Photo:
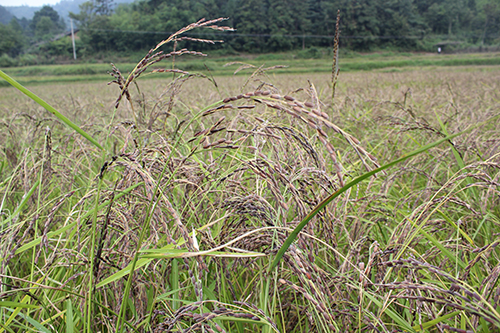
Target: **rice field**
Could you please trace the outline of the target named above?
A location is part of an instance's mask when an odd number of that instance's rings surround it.
[[[233,76],[214,77],[187,73],[155,73],[156,79],[133,81],[115,109],[120,89],[103,81],[39,85],[28,87],[97,141],[95,145],[38,104],[13,88],[0,88],[0,332],[464,332],[499,332],[500,323],[499,253],[500,218],[500,66],[457,66],[413,70],[340,73],[333,101],[331,75],[309,73],[292,75],[250,69]]]

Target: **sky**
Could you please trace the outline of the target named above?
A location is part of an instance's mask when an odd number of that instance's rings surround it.
[[[53,5],[61,1],[62,0],[0,0],[0,5],[3,6],[21,6],[23,5],[40,7],[47,4],[49,5]]]

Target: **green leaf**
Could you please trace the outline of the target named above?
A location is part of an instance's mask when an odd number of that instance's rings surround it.
[[[230,257],[256,257],[265,256],[265,254],[255,252],[249,253],[236,253],[217,251],[190,252],[186,249],[176,249],[173,247],[181,245],[185,242],[182,238],[175,245],[171,244],[165,246],[159,249],[147,249],[139,251],[142,253],[152,253],[141,255],[141,258],[137,260],[137,263],[134,270],[136,270],[148,264],[155,259],[161,259],[184,258],[196,256]],[[102,287],[123,277],[130,273],[131,267],[131,263],[128,266],[105,279],[99,282],[96,286],[97,288]]]
[[[166,300],[168,297],[174,294],[178,294],[179,291],[182,291],[188,288],[189,287],[183,287],[181,288],[177,288],[170,291],[166,293],[160,295],[155,299],[158,301]]]
[[[421,324],[423,325],[417,325],[413,326],[413,329],[418,332],[425,330],[436,325],[437,324],[442,322],[446,320],[459,314],[462,311],[456,311],[451,313],[450,313],[432,320],[424,323]]]
[[[399,324],[402,329],[409,332],[415,332],[414,328],[411,327],[409,323],[396,312],[386,307],[383,312],[387,314],[395,323]],[[368,293],[363,294],[367,297],[374,303],[379,307],[381,307],[385,304],[383,304],[374,296],[369,293]]]
[[[21,308],[25,308],[36,309],[40,307],[38,305],[22,303],[18,302],[8,301],[0,301],[0,307],[4,307]]]
[[[265,321],[259,320],[254,320],[245,318],[241,318],[228,316],[220,316],[215,318],[218,320],[223,321],[237,322],[250,324],[265,325],[269,325],[269,323]]]
[[[274,259],[269,268],[269,272],[275,267],[301,231],[313,217],[317,215],[325,206],[350,188],[364,180],[374,175],[399,163],[428,150],[442,143],[472,130],[473,129],[500,117],[500,114],[483,122],[470,127],[466,130],[446,137],[422,147],[378,168],[364,174],[356,178],[352,181],[330,195],[317,205],[298,225],[287,238]]]
[[[29,97],[40,105],[53,114],[64,123],[71,128],[77,132],[88,140],[98,148],[104,151],[104,148],[92,137],[60,113],[53,107],[46,102],[35,94],[23,86],[15,80],[2,71],[0,69],[0,77],[6,80],[10,84],[23,93]]]
[[[39,185],[39,181],[37,181],[32,187],[28,193],[24,196],[21,202],[16,209],[6,220],[2,222],[0,226],[2,226],[6,224],[11,221],[14,217],[18,215],[21,210],[27,202],[34,192],[38,186]],[[1,259],[0,261],[1,263]]]
[[[155,249],[146,251],[152,253],[150,254],[141,255],[141,258],[165,259],[178,258],[185,258],[197,256],[224,257],[222,258],[238,258],[259,257],[263,257],[267,255],[262,253],[256,252],[249,252],[241,253],[218,251],[211,251],[191,252],[186,249],[172,249],[167,251],[160,249]]]
[[[47,235],[48,239],[58,235],[63,233],[77,225],[77,220],[67,225],[54,231],[49,232]],[[41,243],[42,236],[24,245],[17,249],[15,253],[16,255],[34,247]],[[129,193],[134,189],[144,183],[137,183],[122,191],[115,196],[115,200]],[[93,214],[94,210],[95,209],[91,209],[81,216],[82,220]],[[99,210],[109,205],[110,200],[105,200],[98,208]]]
[[[36,332],[51,333],[52,333],[52,331],[45,327],[42,324],[31,317],[26,315],[22,313],[17,313],[17,316],[21,317],[35,328],[36,328]],[[14,310],[9,308],[5,308],[9,311],[12,312],[14,312]]]
[[[443,246],[435,237],[428,233],[423,229],[425,223],[420,224],[422,225],[417,225],[410,219],[411,224],[416,228],[415,231],[409,239],[405,243],[401,250],[398,253],[396,257],[399,259],[416,235],[420,233],[425,237],[445,255],[453,262],[456,262],[463,269],[465,269],[467,265],[455,255],[450,251]]]
[[[96,286],[96,288],[99,288],[104,286],[115,281],[116,281],[130,273],[131,268],[133,264],[129,264],[128,266],[105,279],[99,282]],[[153,259],[145,258],[147,259],[141,259],[137,260],[134,271],[150,263]]]
[[[66,315],[66,333],[73,333],[74,331],[74,325],[73,310],[72,306],[71,299],[68,299],[66,305],[66,310],[67,308]]]
[[[99,282],[96,286],[96,288],[99,288],[117,280],[125,276],[130,273],[132,265],[132,263],[131,262],[128,266],[121,270],[113,274],[107,278]],[[155,259],[153,258],[142,258],[137,260],[134,271],[148,264]],[[175,246],[182,245],[180,241],[175,245],[173,244],[169,244],[161,248],[160,250],[166,251],[170,251],[174,249]]]

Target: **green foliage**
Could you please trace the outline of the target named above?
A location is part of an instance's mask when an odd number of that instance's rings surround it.
[[[5,53],[0,56],[0,67],[10,67],[15,66],[17,65],[17,61],[8,55],[8,54]]]
[[[61,38],[57,40],[46,43],[40,46],[39,54],[42,54],[47,57],[59,56],[72,57],[73,53],[73,49],[71,37],[67,37]]]
[[[365,73],[342,77],[338,101],[330,98],[327,76],[268,76],[264,67],[238,63],[255,72],[245,77],[216,77],[178,71],[173,79],[157,50],[199,24],[166,38],[136,64],[111,68],[117,88],[110,99],[110,86],[100,82],[89,93],[89,85],[49,86],[38,96],[1,70],[0,77],[31,99],[26,102],[14,94],[5,94],[1,111],[0,212],[0,333],[28,331],[47,332],[173,332],[177,331],[236,332],[352,332],[419,331],[496,332],[500,326],[497,295],[499,278],[498,201],[500,114],[490,112],[500,107],[498,68],[457,72],[439,69],[401,74]],[[500,62],[499,56],[481,55],[419,57],[407,52],[402,58],[389,52],[348,59],[351,66],[415,66],[440,63],[445,65],[467,60]],[[68,74],[98,73],[103,65],[15,68],[40,76],[44,70]],[[297,59],[309,72],[325,64],[325,60]],[[309,46],[300,53],[304,58],[322,53],[319,47]],[[87,22],[111,21],[112,17],[96,14]],[[159,74],[160,80],[145,83],[137,79]],[[366,15],[354,5],[352,15]],[[201,62],[180,64],[196,69]],[[373,28],[370,22],[352,29]],[[443,76],[452,83],[443,86]],[[41,97],[50,96],[50,105]]]
[[[489,46],[500,44],[500,3],[496,0],[356,0],[285,0],[146,0],[114,7],[112,0],[83,1],[79,6],[79,12],[69,14],[80,31],[79,59],[103,61],[103,56],[118,52],[123,56],[144,52],[180,27],[204,17],[229,17],[229,24],[237,30],[234,34],[226,34],[223,38],[219,32],[201,31],[191,37],[206,39],[224,39],[226,43],[206,44],[195,47],[200,51],[213,54],[256,53],[274,53],[312,48],[332,47],[337,11],[341,14],[340,26],[341,32],[340,50],[368,52],[380,50],[436,52],[438,42],[451,41],[459,43],[443,47],[444,52],[453,52],[457,50],[485,50]],[[4,40],[0,42],[0,51],[14,58],[28,49],[24,46],[50,41],[64,29],[64,22],[50,6],[46,6],[37,11],[32,20],[14,20],[9,24],[14,31],[7,31]],[[190,49],[194,47],[193,41],[185,40],[178,43],[178,47]],[[59,54],[69,60],[72,54],[60,50],[51,50],[49,54]],[[55,57],[41,55],[40,62],[55,63]],[[299,52],[298,57],[313,58],[319,56]],[[28,48],[29,52],[36,52],[37,48]],[[63,45],[52,45],[58,49]],[[15,40],[17,44],[8,46]]]
[[[25,38],[22,31],[18,25],[17,20],[13,19],[8,25],[0,24],[0,55],[5,54],[14,57],[20,54],[23,47],[25,43]]]
[[[41,40],[48,40],[52,38],[54,34],[57,30],[57,28],[55,24],[49,17],[45,16],[42,16],[36,25],[35,30],[34,28],[35,33],[35,37],[36,37]]]
[[[59,118],[9,93],[4,103],[1,132],[7,140],[2,142],[0,169],[0,224],[2,229],[0,266],[3,289],[0,303],[3,331],[72,332],[121,331],[140,332],[186,330],[241,332],[372,332],[389,330],[411,332],[457,331],[496,332],[500,324],[495,295],[498,285],[498,199],[498,118],[491,118],[491,109],[499,108],[498,68],[489,74],[473,67],[463,71],[438,69],[400,74],[357,73],[340,76],[339,101],[330,105],[326,75],[270,76],[273,92],[288,91],[288,96],[254,94],[260,82],[249,82],[238,100],[242,85],[249,77],[216,77],[218,89],[202,81],[180,79],[182,89],[170,80],[139,81],[140,91],[131,88],[131,103],[114,112],[106,83],[38,86],[39,96],[50,96],[51,104],[72,118],[75,123],[102,143],[106,152],[103,160],[102,151]],[[341,187],[327,148],[317,138],[321,132],[293,116],[291,102],[304,118],[322,121],[348,185],[332,196]],[[315,115],[308,107],[312,100],[306,79],[318,83],[322,109],[331,120]],[[309,212],[310,221],[285,253],[286,239]],[[400,160],[405,163],[374,169],[366,151],[378,157],[381,165]],[[388,171],[371,178],[353,148],[357,148],[373,171]],[[285,257],[268,273],[280,247]],[[478,126],[470,135],[458,135],[471,125]],[[234,107],[255,105],[255,109],[219,108],[230,104]],[[164,92],[176,90],[172,105]],[[443,75],[454,82],[447,87],[442,85]],[[382,56],[371,54],[365,57],[375,62]],[[199,250],[187,248],[195,239]],[[451,94],[456,109],[448,109]],[[285,108],[284,113],[262,103]],[[123,73],[134,69],[119,66]],[[170,116],[163,114],[171,106]]]
[[[34,35],[38,40],[48,40],[52,38],[55,34],[62,32],[65,28],[65,24],[63,19],[59,17],[59,15],[52,7],[48,6],[43,6],[39,11],[35,12],[34,16],[29,25],[30,29]]]
[[[289,1],[279,0],[269,2],[268,19],[267,24],[271,36],[267,42],[267,47],[271,52],[282,51],[296,48],[301,45],[305,48],[305,35],[310,32],[310,22],[305,13],[309,12],[309,10],[302,0],[293,0]],[[304,35],[303,39],[291,38],[285,35],[296,35],[294,36]]]
[[[318,59],[322,58],[323,55],[320,49],[316,47],[311,47],[304,50],[297,52],[297,58],[304,59]]]
[[[30,66],[39,64],[40,62],[39,56],[38,56],[34,54],[24,54],[20,56],[19,56],[17,60],[18,60],[18,64],[21,66]]]
[[[129,52],[147,48],[178,27],[205,17],[225,16],[230,18],[229,24],[237,29],[236,35],[224,37],[230,49],[252,53],[275,52],[311,47],[331,47],[337,10],[341,10],[341,48],[363,51],[391,47],[407,50],[423,50],[422,40],[436,35],[445,35],[437,39],[450,38],[462,41],[493,43],[487,36],[498,35],[498,7],[495,0],[486,0],[479,2],[461,0],[457,2],[451,0],[443,1],[431,0],[427,1],[405,0],[378,1],[364,0],[353,1],[347,0],[326,1],[322,0],[297,1],[271,0],[183,0],[147,0],[129,5],[120,5],[112,15],[99,15],[97,3],[87,2],[82,5],[80,14],[72,14],[82,29],[83,40],[94,52],[109,49]],[[213,33],[204,33],[194,37],[206,38],[214,37]],[[180,46],[190,48],[194,43],[185,40]],[[201,50],[209,50],[211,46],[202,46]],[[102,16],[110,19],[97,19]]]
[[[111,15],[111,14],[113,10],[113,0],[96,0],[94,1],[95,9],[95,13],[98,15],[102,15],[107,16]]]

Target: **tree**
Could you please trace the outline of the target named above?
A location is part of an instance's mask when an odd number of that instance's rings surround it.
[[[92,1],[88,1],[79,5],[80,12],[76,13],[70,12],[69,15],[70,18],[76,21],[76,23],[79,28],[84,29],[88,27],[92,20],[95,15],[95,7]]]
[[[269,34],[269,24],[268,9],[269,6],[268,1],[254,0],[239,0],[237,6],[238,10],[234,13],[233,26],[239,33],[246,36],[239,36],[233,39],[233,46],[237,51],[258,52],[262,52],[266,50],[266,45],[265,38],[261,35]]]
[[[113,11],[112,7],[113,3],[113,0],[95,0],[93,1],[87,1],[79,5],[80,11],[78,14],[71,12],[69,14],[70,18],[76,21],[77,26],[81,29],[81,38],[84,44],[85,44],[95,51],[104,51],[114,49],[114,34],[106,30],[113,30],[110,17]]]
[[[414,37],[420,37],[425,29],[425,24],[417,12],[412,0],[391,0],[387,1],[379,0],[377,4],[377,16],[379,19],[379,24],[378,22],[380,36],[387,37],[381,39],[379,45],[394,45],[402,48],[411,49],[416,47],[416,40]]]
[[[481,3],[481,7],[480,10],[483,23],[481,34],[481,45],[483,45],[487,39],[489,34],[493,35],[498,39],[498,33],[500,30],[500,0],[489,0]]]
[[[56,28],[60,31],[64,30],[65,27],[64,23],[59,16],[59,14],[51,7],[46,5],[42,7],[39,11],[35,12],[35,13],[31,22],[30,23],[30,27],[34,32],[36,29],[36,27],[41,19],[45,17],[49,18]]]
[[[342,36],[349,38],[347,42],[349,47],[354,49],[366,51],[377,45],[378,41],[375,36],[379,36],[379,21],[376,15],[377,12],[376,3],[370,0],[342,0],[340,6],[342,10],[341,24]]]
[[[0,36],[2,36],[0,39],[0,55],[6,54],[12,57],[14,57],[20,54],[24,45],[24,41],[25,39],[21,31],[16,31],[10,24],[8,25],[0,24]]]
[[[296,48],[300,45],[305,49],[305,37],[301,39],[287,37],[286,35],[293,35],[297,36],[301,35],[305,36],[309,29],[310,22],[305,14],[308,12],[307,4],[301,0],[270,0],[268,13],[267,15],[271,36],[268,42],[268,48],[272,51],[281,51]]]
[[[115,0],[95,0],[95,13],[98,15],[110,16],[112,14],[114,5],[113,2]]]
[[[309,27],[308,31],[310,35],[333,36],[335,31],[337,11],[341,9],[337,1],[328,1],[308,0],[306,17],[309,23]],[[333,46],[333,38],[315,38],[310,41],[311,44],[319,46]],[[342,11],[340,15],[344,15]]]
[[[316,46],[332,46],[332,37],[335,32],[337,10],[341,10],[341,47],[364,51],[381,47],[392,46],[409,50],[424,44],[418,42],[430,34],[455,36],[463,40],[466,35],[476,35],[476,39],[468,39],[475,43],[482,40],[485,44],[496,42],[492,35],[497,35],[500,28],[500,0],[145,0],[113,8],[111,0],[93,0],[81,4],[79,13],[70,15],[77,23],[83,43],[92,50],[132,51],[149,48],[178,29],[202,18],[229,17],[227,24],[238,31],[234,34],[227,34],[224,38],[226,47],[231,50],[250,52],[270,52]],[[214,46],[185,40],[177,46],[205,50]],[[217,32],[195,31],[193,37],[220,39]],[[50,24],[46,20],[38,26],[39,31],[48,31]]]

